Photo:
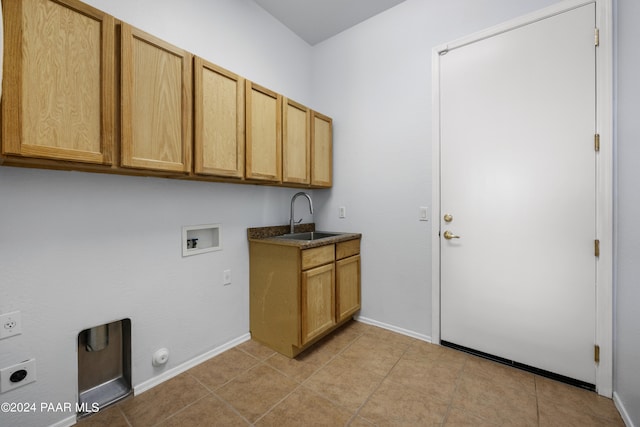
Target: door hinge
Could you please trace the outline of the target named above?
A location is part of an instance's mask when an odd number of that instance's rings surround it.
[[[596,152],[599,152],[600,150],[600,136],[599,134],[595,134],[594,139],[594,147]]]
[[[594,345],[594,359],[595,363],[599,363],[600,361],[600,349],[599,345]]]
[[[595,46],[599,46],[599,29],[597,28],[595,28],[594,34],[594,38]]]
[[[595,240],[594,248],[595,256],[598,257],[600,256],[600,242],[599,240]]]

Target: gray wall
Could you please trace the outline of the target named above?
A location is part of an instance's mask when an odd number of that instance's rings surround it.
[[[615,320],[614,373],[614,394],[623,404],[630,418],[636,425],[640,425],[640,225],[640,82],[640,51],[638,44],[640,37],[640,2],[633,0],[617,0],[617,122],[616,155],[617,163],[616,172],[617,180],[615,250]]]

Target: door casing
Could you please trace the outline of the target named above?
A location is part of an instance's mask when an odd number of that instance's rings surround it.
[[[596,54],[596,128],[600,138],[600,149],[596,157],[596,196],[597,200],[596,213],[596,234],[600,242],[600,255],[597,261],[596,284],[596,343],[600,348],[600,361],[596,367],[596,389],[599,394],[608,397],[612,397],[613,379],[613,179],[613,54],[612,4],[611,0],[565,0],[560,3],[437,47],[432,50],[432,100],[433,104],[432,131],[432,204],[435,217],[432,224],[432,342],[440,344],[440,217],[442,213],[440,207],[440,91],[440,53],[457,48],[533,22],[589,4],[596,4],[596,27],[599,33],[599,42]]]

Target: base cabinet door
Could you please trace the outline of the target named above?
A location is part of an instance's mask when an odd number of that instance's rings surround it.
[[[335,276],[334,274],[335,268],[333,263],[302,272],[301,295],[302,300],[301,311],[302,327],[301,329],[303,345],[330,329],[336,324],[335,313]]]
[[[360,309],[361,304],[360,285],[360,273],[361,269],[360,262],[360,255],[356,255],[340,260],[336,261],[336,301],[338,322],[339,322],[351,316]]]
[[[2,154],[99,164],[111,164],[114,145],[115,31],[114,17],[75,0],[13,0],[3,2],[4,20],[4,73],[2,99]]]
[[[133,27],[123,23],[121,44],[122,56],[122,126],[121,145],[122,165],[126,167],[174,172],[187,172],[191,170],[192,102],[192,55],[187,52]]]

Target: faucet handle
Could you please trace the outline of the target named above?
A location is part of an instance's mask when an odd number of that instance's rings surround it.
[[[303,219],[302,218],[297,221],[293,221],[296,223],[294,224],[300,224],[301,223]]]

